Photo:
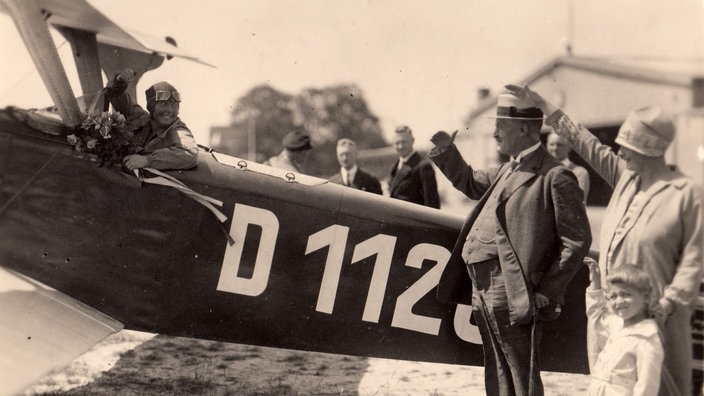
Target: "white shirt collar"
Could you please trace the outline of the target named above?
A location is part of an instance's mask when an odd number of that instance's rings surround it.
[[[415,153],[415,151],[412,151],[410,154],[404,157],[400,157],[400,161],[404,163],[408,161]]]
[[[343,176],[343,181],[349,183],[347,184],[351,184],[358,169],[357,165],[355,165],[349,170],[348,170],[343,167],[341,169],[341,173]]]
[[[410,154],[404,157],[400,157],[399,160],[397,167],[397,169],[399,169],[400,170],[404,163],[406,163],[415,153],[415,151],[412,151]]]
[[[511,157],[511,160],[514,161],[519,162],[529,154],[533,152],[539,148],[541,144],[542,143],[538,142],[536,144],[520,152],[517,157]]]

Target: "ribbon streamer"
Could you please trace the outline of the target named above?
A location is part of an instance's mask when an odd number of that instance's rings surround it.
[[[226,216],[212,205],[222,206],[223,202],[208,196],[196,192],[180,181],[167,174],[152,168],[142,168],[145,170],[157,176],[155,177],[143,177],[140,173],[138,168],[133,171],[135,175],[141,182],[174,188],[203,205],[213,213],[221,223],[227,220],[227,216]],[[234,240],[224,228],[222,228],[226,235],[230,245],[234,245]]]

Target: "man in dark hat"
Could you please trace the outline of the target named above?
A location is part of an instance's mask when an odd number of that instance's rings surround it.
[[[574,175],[546,151],[539,140],[544,115],[541,110],[511,95],[499,95],[494,136],[501,153],[511,156],[512,161],[489,169],[475,170],[465,162],[454,143],[455,134],[439,131],[430,139],[435,145],[429,156],[457,189],[471,199],[479,200],[466,221],[439,282],[437,293],[440,300],[447,303],[472,304],[474,317],[480,330],[484,352],[485,386],[487,395],[543,395],[543,387],[540,377],[539,346],[543,321],[555,319],[559,314],[567,286],[580,267],[591,243],[591,234],[583,201],[583,194]]]
[[[127,86],[135,78],[135,73],[130,69],[126,69],[117,74],[106,88],[106,96],[115,109],[124,115],[127,120],[128,127],[135,132],[134,141],[137,148],[136,153],[128,155],[123,159],[124,165],[131,170],[148,167],[159,169],[188,169],[197,165],[197,157],[198,147],[191,132],[183,121],[178,117],[181,99],[180,93],[169,82],[159,82],[146,89],[147,111],[137,105],[126,91]]]
[[[309,136],[299,131],[293,131],[285,135],[282,141],[283,149],[279,155],[270,158],[263,164],[270,166],[299,173],[303,171],[303,165],[312,147]]]

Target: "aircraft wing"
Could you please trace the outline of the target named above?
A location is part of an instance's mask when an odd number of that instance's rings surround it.
[[[0,315],[8,320],[0,320],[0,348],[3,352],[0,356],[0,394],[12,395],[17,394],[54,368],[64,366],[110,335],[122,329],[122,324],[51,288],[0,266]]]
[[[48,22],[57,26],[63,26],[96,33],[98,42],[141,52],[150,53],[155,52],[165,56],[179,57],[213,67],[214,66],[167,42],[165,38],[160,38],[136,32],[129,32],[121,27],[111,20],[86,0],[39,0],[40,6],[48,14]],[[0,0],[0,11],[7,13],[2,0]]]

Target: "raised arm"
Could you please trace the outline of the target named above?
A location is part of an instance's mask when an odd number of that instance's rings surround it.
[[[115,109],[117,111],[128,117],[136,111],[140,110],[145,113],[147,112],[142,109],[126,91],[129,83],[133,81],[135,77],[135,73],[130,69],[124,69],[115,75],[111,81],[105,86],[106,97]]]
[[[457,130],[451,136],[445,132],[441,131],[432,136],[431,141],[435,146],[429,154],[429,158],[434,162],[456,189],[465,194],[468,198],[476,200],[480,199],[490,186],[494,179],[498,173],[499,168],[493,168],[487,171],[475,171],[463,158],[454,144],[454,139],[457,133]]]
[[[590,285],[587,289],[585,295],[585,301],[587,320],[587,347],[589,366],[593,370],[599,354],[604,347],[608,339],[610,332],[608,320],[609,314],[601,284],[601,276],[598,264],[595,260],[587,257],[584,260],[585,265],[589,268],[589,273]]]
[[[625,162],[608,146],[603,144],[588,130],[573,120],[554,105],[548,102],[540,95],[526,86],[509,85],[505,86],[511,93],[520,98],[531,102],[548,116],[545,123],[553,128],[555,133],[568,140],[573,150],[593,168],[610,186],[614,187],[623,173],[626,169]]]

